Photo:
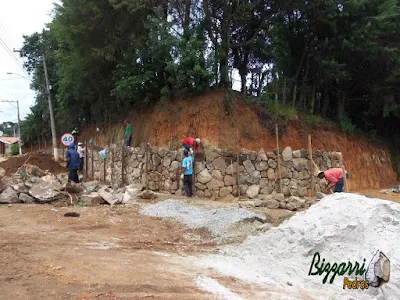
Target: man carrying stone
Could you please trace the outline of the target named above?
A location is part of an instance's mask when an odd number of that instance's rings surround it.
[[[339,193],[343,191],[344,183],[343,173],[343,169],[341,168],[332,168],[325,171],[320,171],[317,176],[321,179],[325,178],[328,182],[328,185],[326,189],[328,191],[333,191],[330,189],[334,188],[333,193]],[[349,174],[346,170],[346,179],[349,178]]]
[[[69,148],[66,152],[67,167],[69,171],[68,176],[68,183],[75,182],[75,183],[79,183],[78,171],[80,168],[80,158],[79,154],[75,149],[75,144],[71,143],[69,146]]]
[[[192,187],[193,185],[193,166],[194,158],[191,156],[189,156],[189,151],[185,149],[184,152],[184,156],[185,156],[182,162],[182,171],[184,175],[183,177],[184,187],[185,192],[188,197],[192,197],[193,195]]]

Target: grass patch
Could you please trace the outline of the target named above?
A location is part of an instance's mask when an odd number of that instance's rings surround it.
[[[343,132],[350,134],[354,134],[356,130],[356,126],[352,123],[351,119],[347,117],[345,117],[340,120],[340,127]]]
[[[306,123],[313,126],[320,126],[326,123],[327,120],[323,117],[319,115],[312,114],[308,114],[305,119]]]

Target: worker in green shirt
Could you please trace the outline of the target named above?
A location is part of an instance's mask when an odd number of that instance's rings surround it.
[[[130,124],[130,120],[125,120],[124,123],[126,124],[125,137],[125,146],[127,147],[131,147],[132,139],[132,134],[133,128],[131,122]]]

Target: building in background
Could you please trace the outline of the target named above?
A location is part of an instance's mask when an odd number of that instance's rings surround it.
[[[2,156],[6,155],[11,154],[11,146],[14,144],[18,144],[19,140],[19,137],[10,137],[0,136],[0,155]]]

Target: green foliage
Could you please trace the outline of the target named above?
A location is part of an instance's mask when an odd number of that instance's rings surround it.
[[[271,113],[275,116],[279,116],[284,118],[287,120],[296,120],[298,119],[297,112],[296,108],[291,106],[283,105],[279,103],[275,102],[268,102],[267,106]]]
[[[11,155],[18,155],[19,153],[19,145],[17,142],[16,144],[12,144],[10,149],[11,151],[10,150]]]
[[[320,115],[310,114],[308,114],[305,119],[308,124],[314,126],[320,126],[326,123],[326,119]]]
[[[46,92],[44,88],[43,52],[46,58],[58,131],[71,130],[72,125],[113,122],[133,105],[144,106],[158,101],[163,97],[185,97],[198,94],[216,87],[231,88],[229,74],[235,69],[244,81],[242,92],[249,102],[266,107],[274,118],[297,119],[297,110],[311,113],[305,118],[308,124],[318,126],[324,122],[319,113],[326,119],[337,119],[345,132],[355,132],[356,127],[368,131],[375,125],[378,134],[392,136],[400,133],[398,124],[400,116],[400,5],[398,0],[290,1],[231,1],[209,0],[200,1],[98,0],[62,0],[55,8],[52,20],[44,31],[26,36],[21,54],[25,62],[25,68],[33,75],[32,87],[37,93],[36,103],[20,126],[26,143],[49,139],[50,131]],[[364,122],[354,124],[346,117],[359,121],[356,117],[362,116]]]
[[[376,142],[377,140],[377,130],[375,129],[373,129],[369,131],[368,134],[368,141],[372,142]]]
[[[352,123],[352,121],[349,117],[345,117],[341,119],[340,118],[340,122],[341,130],[346,133],[350,134],[354,134],[356,130],[356,126]]]

